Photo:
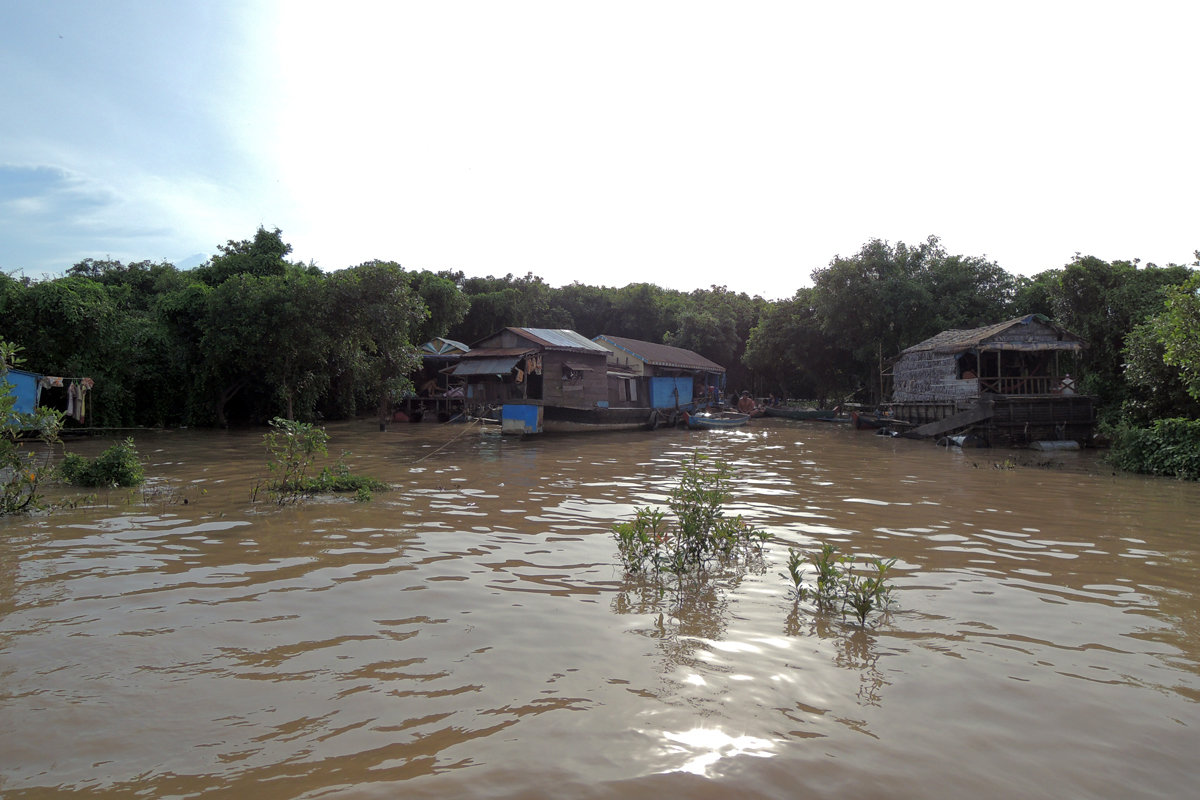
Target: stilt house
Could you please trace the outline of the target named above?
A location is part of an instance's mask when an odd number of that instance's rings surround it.
[[[1086,346],[1080,337],[1055,325],[1042,315],[1029,315],[982,328],[944,331],[903,351],[893,364],[892,412],[896,418],[918,424],[940,422],[926,427],[928,436],[973,426],[997,443],[1024,444],[1041,439],[1070,439],[1090,441],[1094,424],[1093,398],[1077,395],[1075,380],[1069,373],[1072,357]]]

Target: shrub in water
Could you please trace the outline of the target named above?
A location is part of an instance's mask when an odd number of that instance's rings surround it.
[[[1114,430],[1112,444],[1108,458],[1118,468],[1129,471],[1194,480],[1200,479],[1200,421],[1181,418],[1158,419],[1148,428],[1121,427]]]
[[[865,574],[855,571],[853,556],[837,557],[837,547],[826,542],[820,552],[808,557],[816,572],[816,589],[813,596],[818,606],[827,610],[838,609],[844,615],[848,607],[853,612],[861,626],[872,611],[882,610],[891,604],[891,588],[888,584],[888,573],[896,562],[895,558],[886,560],[875,558],[869,562],[875,571]],[[802,568],[803,554],[789,547],[788,575],[781,576],[791,581],[797,602],[808,596],[803,584]]]
[[[93,460],[73,453],[67,453],[58,469],[59,476],[65,481],[72,484],[91,487],[110,486],[132,487],[141,484],[144,480],[144,469],[132,439],[128,438],[122,442],[114,445],[106,450]]]
[[[734,556],[738,548],[760,543],[767,535],[751,527],[740,516],[726,517],[722,505],[730,499],[729,487],[732,470],[728,465],[719,462],[706,470],[699,455],[682,464],[680,481],[672,492],[669,507],[675,517],[675,525],[668,524],[664,511],[651,508],[638,509],[633,521],[616,524],[613,529],[622,561],[629,572],[666,570],[680,573],[701,567],[709,560]]]
[[[279,505],[300,501],[304,496],[325,492],[354,492],[357,501],[365,502],[371,499],[373,491],[386,491],[391,487],[371,477],[352,474],[344,462],[345,453],[334,467],[323,467],[317,476],[311,478],[308,474],[317,457],[327,454],[328,433],[312,424],[298,422],[276,417],[270,424],[273,430],[263,437],[269,453],[268,469],[274,477],[265,486]]]

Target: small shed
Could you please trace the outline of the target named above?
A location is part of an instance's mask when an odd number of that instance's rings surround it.
[[[691,410],[696,399],[703,401],[709,396],[709,387],[723,388],[726,369],[711,360],[688,349],[611,335],[603,333],[592,340],[609,351],[608,362],[609,403],[614,406],[643,406],[658,409],[678,408]]]
[[[415,393],[403,399],[399,410],[411,421],[419,421],[429,418],[429,413],[434,413],[438,421],[443,422],[454,418],[464,410],[463,387],[454,383],[451,377],[454,365],[470,348],[463,343],[443,337],[437,337],[419,346],[418,351],[421,358],[421,366],[409,376]]]

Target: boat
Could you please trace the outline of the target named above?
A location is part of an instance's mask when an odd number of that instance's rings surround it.
[[[688,427],[694,429],[720,429],[746,426],[750,418],[749,414],[731,411],[706,411],[688,415],[687,420]]]
[[[878,413],[865,413],[857,411],[851,411],[850,418],[854,428],[860,430],[887,429],[898,427],[908,428],[913,427],[913,423],[899,420],[888,414]]]
[[[546,433],[557,433],[651,429],[674,426],[681,413],[678,409],[655,409],[643,407],[618,408],[600,407],[582,409],[548,405],[543,407],[541,428]]]
[[[765,415],[770,417],[805,420],[810,419],[827,419],[836,416],[836,411],[829,409],[816,409],[787,406],[766,406]]]

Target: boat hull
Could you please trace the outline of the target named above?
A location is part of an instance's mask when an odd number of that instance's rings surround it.
[[[546,406],[543,411],[542,430],[548,433],[630,430],[644,429],[649,430],[673,424],[675,419],[675,412],[671,409],[629,408],[602,408],[576,409],[553,406]]]
[[[716,413],[700,413],[690,415],[687,423],[689,428],[696,429],[719,429],[741,427],[745,426],[749,423],[750,415],[737,412],[718,412]]]

